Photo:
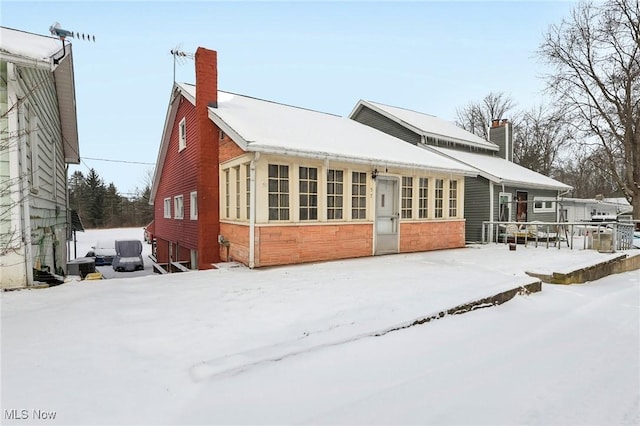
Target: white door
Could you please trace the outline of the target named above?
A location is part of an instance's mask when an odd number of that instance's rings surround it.
[[[376,196],[375,221],[376,239],[375,254],[398,253],[398,227],[399,223],[398,204],[398,180],[378,177],[376,184]]]

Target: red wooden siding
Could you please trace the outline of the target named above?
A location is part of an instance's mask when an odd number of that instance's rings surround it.
[[[198,222],[190,219],[190,193],[197,190],[197,167],[199,158],[198,131],[194,105],[181,96],[174,101],[179,103],[175,120],[173,124],[162,175],[160,179],[154,205],[155,234],[157,238],[177,243],[182,247],[196,250],[198,246]],[[179,122],[186,117],[186,148],[178,153]],[[183,195],[184,207],[184,219],[174,219],[174,198],[178,195]],[[167,196],[171,198],[171,218],[164,218],[164,200]],[[159,262],[166,263],[167,259],[162,257],[159,250],[158,255]]]

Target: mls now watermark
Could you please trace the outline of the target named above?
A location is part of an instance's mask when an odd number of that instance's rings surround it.
[[[4,420],[55,420],[57,413],[56,411],[52,411],[37,409],[4,409]]]

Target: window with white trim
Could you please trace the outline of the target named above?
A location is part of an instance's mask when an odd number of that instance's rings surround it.
[[[224,170],[225,182],[225,216],[226,218],[230,218],[230,173],[229,169]]]
[[[401,214],[401,218],[412,218],[412,211],[413,203],[412,205],[413,197],[413,177],[402,176],[402,181]]]
[[[444,179],[435,179],[435,188],[434,199],[435,203],[434,216],[436,218],[443,218],[443,212],[444,190]]]
[[[457,217],[457,213],[458,209],[457,206],[458,196],[457,198],[458,192],[458,180],[449,180],[449,217]]]
[[[418,218],[428,218],[428,178],[419,178],[419,195],[418,202],[419,200],[418,209]]]
[[[186,146],[186,117],[184,117],[179,123],[179,151],[185,150]]]
[[[511,221],[512,199],[512,194],[505,192],[499,192],[499,212],[498,210],[499,217],[499,221],[506,222]]]
[[[343,170],[337,170],[329,169],[327,172],[327,220],[338,220],[343,219],[344,185],[344,174]]]
[[[246,195],[246,216],[247,220],[250,220],[251,193],[251,175],[250,164],[246,164],[245,167],[245,171],[246,175],[245,177],[246,181],[245,185],[246,185],[245,189]]]
[[[269,164],[268,167],[268,196],[269,220],[289,220],[289,166],[285,165]]]
[[[168,198],[164,198],[164,218],[171,218],[171,199],[169,196]]]
[[[177,219],[183,219],[184,210],[183,201],[183,195],[179,195],[174,197],[174,218]]]
[[[366,172],[352,172],[352,216],[351,214],[352,219],[366,219]]]
[[[318,169],[313,167],[305,167],[301,166],[299,169],[299,220],[317,220],[318,216],[317,210],[318,204],[318,200],[317,196],[318,190]]]
[[[235,179],[235,209],[236,219],[240,219],[241,210],[240,199],[241,201],[240,178],[240,166],[236,166],[238,167],[234,167]]]
[[[534,197],[533,209],[534,213],[549,212],[555,212],[555,199],[547,197]]]
[[[190,193],[190,219],[193,220],[197,220],[198,218],[197,194],[197,191],[194,191]]]

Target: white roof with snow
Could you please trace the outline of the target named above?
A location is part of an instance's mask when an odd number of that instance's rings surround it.
[[[209,107],[209,117],[224,131],[229,134],[244,150],[351,162],[381,166],[409,167],[418,169],[439,171],[471,175],[476,175],[477,171],[459,162],[428,151],[369,127],[348,118],[240,95],[218,91],[218,108]],[[178,84],[183,91],[195,104],[195,86],[187,84]]]
[[[561,190],[567,190],[572,189],[572,187],[556,180],[496,156],[472,153],[463,151],[431,146],[422,146],[426,149],[440,153],[450,158],[454,158],[468,165],[478,169],[480,175],[495,183],[510,185],[523,185],[542,189]]]
[[[360,100],[350,115],[350,118],[354,116],[360,108],[367,107],[404,126],[423,136],[453,141],[464,145],[478,147],[494,151],[499,149],[497,145],[459,127],[453,123],[439,118],[435,116],[426,114],[403,108],[395,107],[369,101]]]
[[[0,26],[0,60],[26,68],[33,68],[53,73],[63,140],[63,146],[65,162],[78,165],[80,162],[74,75],[72,45],[67,42],[63,53],[62,41],[58,38],[40,35]],[[58,64],[53,63],[53,57],[59,60]]]
[[[18,58],[35,62],[44,62],[49,63],[52,57],[62,49],[62,44],[59,38],[44,36],[4,27],[0,27],[0,53]],[[11,60],[8,62],[15,62]]]

